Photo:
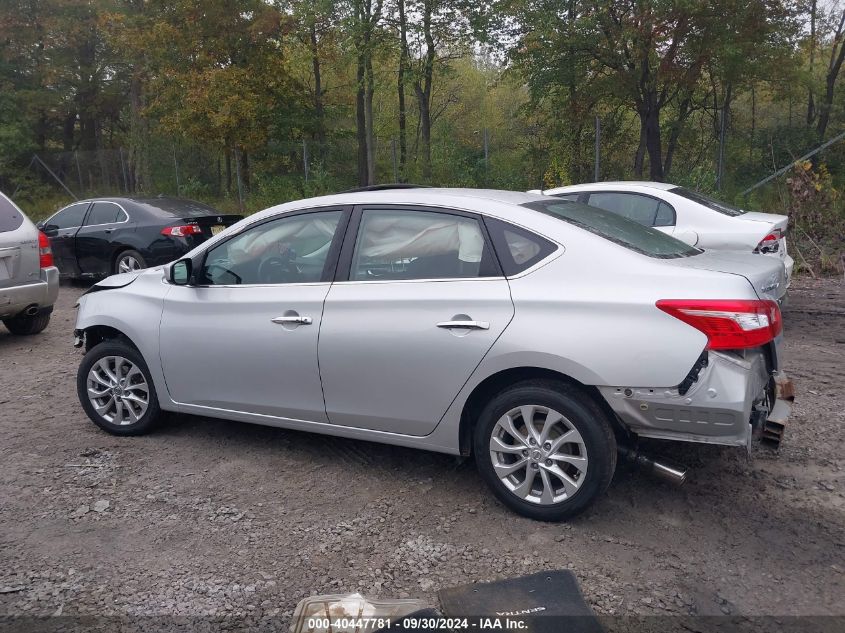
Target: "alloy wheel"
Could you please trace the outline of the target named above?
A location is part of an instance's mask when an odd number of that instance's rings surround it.
[[[105,421],[115,425],[130,425],[138,422],[146,413],[149,403],[150,391],[145,376],[139,367],[124,357],[118,356],[105,356],[96,362],[88,372],[87,381],[88,398],[96,411]]]
[[[585,443],[580,433],[564,415],[550,408],[538,405],[524,405],[512,409],[500,417],[493,429],[489,444],[490,455],[494,470],[502,483],[512,494],[528,502],[540,505],[549,505],[568,500],[578,491],[585,479],[588,466],[588,458]]]
[[[119,259],[118,264],[118,269],[119,273],[123,273],[141,270],[141,266],[139,261],[135,257],[131,255],[124,255]]]

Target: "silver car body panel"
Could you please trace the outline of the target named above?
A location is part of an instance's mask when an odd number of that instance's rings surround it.
[[[707,270],[715,270],[735,274],[739,271],[751,283],[759,297],[780,302],[785,297],[787,290],[787,281],[785,268],[776,259],[769,257],[749,256],[749,254],[732,251],[707,251],[695,257],[685,258],[675,261],[676,265],[686,267]]]
[[[664,428],[629,414],[630,403],[618,403],[614,390],[628,386],[668,394],[682,382],[706,346],[706,335],[654,307],[659,299],[757,299],[758,273],[743,269],[743,262],[762,259],[750,254],[723,260],[715,254],[677,259],[655,259],[639,254],[568,223],[517,205],[548,198],[524,193],[471,190],[414,189],[350,193],[284,204],[245,218],[187,255],[192,258],[255,223],[289,211],[338,205],[394,204],[449,208],[491,216],[540,234],[558,244],[558,249],[529,270],[510,278],[345,282],[281,285],[247,289],[176,287],[166,282],[168,267],[135,272],[132,283],[81,297],[76,329],[110,326],[130,337],[146,359],[163,409],[395,444],[457,454],[461,451],[460,426],[465,404],[475,388],[498,372],[526,367],[552,370],[599,389],[627,426],[645,434],[675,434],[696,441],[738,444],[744,428],[713,424],[707,432],[684,426],[681,412]],[[705,411],[732,411],[739,420],[755,398],[745,396],[739,412],[740,392],[752,393],[760,381],[758,364],[748,368],[720,361],[712,363],[698,388],[690,392]],[[466,332],[437,328],[437,323],[459,316],[489,323],[489,328]],[[312,324],[287,329],[269,320],[289,310],[312,317]],[[745,382],[724,386],[742,375]],[[706,390],[717,384],[716,398]]]
[[[336,282],[328,294],[320,337],[319,361],[328,416],[333,424],[422,436],[427,435],[435,428],[455,396],[511,321],[514,311],[508,283],[504,278],[445,280]],[[437,323],[474,320],[485,322],[487,329],[443,329]]]
[[[300,284],[233,287],[222,286],[202,287],[172,286],[164,298],[160,332],[161,348],[160,357],[170,396],[177,404],[245,411],[262,415],[327,422],[317,358],[318,344],[324,303],[330,283]],[[281,316],[300,316],[310,318],[311,324],[278,324],[270,320]],[[225,383],[221,386],[220,373],[225,367]]]
[[[57,299],[59,288],[59,280],[58,269],[54,267],[40,268],[40,254],[37,228],[9,198],[0,193],[4,200],[17,209],[23,217],[22,225],[13,230],[0,232],[0,318],[16,316],[29,307],[34,306],[39,309],[51,308]]]

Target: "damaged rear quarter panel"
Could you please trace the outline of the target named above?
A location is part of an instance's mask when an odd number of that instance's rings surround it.
[[[685,394],[680,394],[677,389],[667,389],[636,387],[600,387],[599,391],[614,411],[630,429],[642,436],[647,437],[741,446],[749,444],[751,430],[749,423],[754,402],[763,394],[769,378],[765,356],[761,350],[748,350],[743,357],[730,353],[712,352],[708,353],[708,364]]]
[[[752,287],[743,277],[716,272],[671,266],[672,260],[662,260],[634,254],[613,244],[598,244],[585,242],[568,245],[564,254],[548,265],[525,276],[511,279],[510,284],[515,310],[513,321],[484,360],[495,364],[497,356],[532,350],[540,356],[550,355],[559,359],[556,369],[587,385],[602,386],[630,385],[660,387],[676,387],[686,376],[706,345],[706,335],[656,308],[659,299],[756,298]]]

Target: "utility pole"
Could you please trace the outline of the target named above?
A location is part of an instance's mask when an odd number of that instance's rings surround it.
[[[594,181],[599,183],[600,177],[600,151],[601,129],[600,118],[596,114],[595,121],[595,148],[594,171]]]
[[[485,127],[483,130],[483,145],[484,153],[485,175],[485,185],[489,185],[489,130]]]
[[[723,181],[723,169],[725,144],[726,124],[726,109],[724,106],[721,111],[720,124],[720,128],[717,165],[716,180],[716,190],[721,192]]]
[[[174,172],[176,181],[177,197],[181,196],[180,189],[181,191],[180,185],[177,159],[175,143],[173,146],[173,152]]]
[[[237,149],[235,149],[236,174],[238,190],[239,206],[240,211],[243,212],[244,208],[243,201],[242,182],[241,178],[240,159],[240,151]]]

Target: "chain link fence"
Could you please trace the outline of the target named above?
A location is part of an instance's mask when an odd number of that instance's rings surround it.
[[[360,184],[359,164],[366,164],[366,156],[359,156],[358,140],[352,135],[323,141],[309,139],[296,142],[272,142],[258,155],[212,149],[197,145],[159,139],[150,143],[145,150],[146,158],[143,168],[127,148],[63,152],[40,152],[32,155],[23,177],[11,193],[28,198],[62,197],[70,200],[102,196],[147,195],[171,195],[224,203],[249,211],[300,197],[350,189]],[[375,183],[403,182],[468,186],[492,186],[496,178],[490,173],[494,170],[495,148],[490,130],[481,130],[476,147],[456,142],[432,142],[431,166],[427,174],[423,167],[418,139],[408,139],[404,164],[399,139],[392,137],[377,137],[374,144]],[[505,162],[512,168],[512,153]],[[514,147],[501,148],[512,152]]]

